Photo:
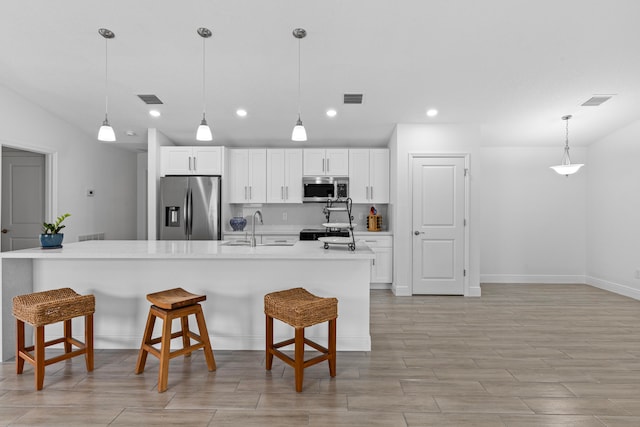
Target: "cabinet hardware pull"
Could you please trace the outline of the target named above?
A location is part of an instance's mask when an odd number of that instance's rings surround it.
[[[322,171],[325,172],[325,159],[322,159]]]
[[[247,199],[247,186],[244,187],[245,193],[245,197],[244,195],[246,201]]]
[[[326,171],[328,172],[330,171],[330,167],[329,164],[330,166],[329,160],[331,159],[327,159],[326,162],[327,166],[326,170],[327,169]]]
[[[366,198],[368,201],[369,197],[369,186],[364,187],[366,188]]]
[[[252,200],[252,186],[249,186],[249,199]]]
[[[197,171],[197,159],[194,155],[193,160],[193,170],[196,171]]]
[[[284,188],[285,187],[281,186],[281,199],[284,200]]]
[[[373,186],[371,186],[370,189],[370,199],[372,200],[374,199],[373,192]]]
[[[289,196],[288,198],[288,186],[285,186],[285,200],[288,200]]]
[[[189,165],[188,168],[190,172],[192,169],[192,164],[191,166],[192,158],[190,155],[188,158]]]

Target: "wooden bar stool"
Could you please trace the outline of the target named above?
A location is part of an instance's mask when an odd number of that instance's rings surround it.
[[[274,355],[293,367],[295,371],[295,384],[297,393],[302,391],[304,368],[314,365],[328,359],[330,377],[336,377],[336,325],[338,313],[337,308],[338,300],[334,298],[324,298],[318,297],[301,288],[295,288],[264,295],[264,309],[266,317],[266,370],[271,370]],[[328,349],[304,337],[304,328],[328,321]],[[294,338],[274,344],[273,323],[274,318],[286,323],[295,328],[295,334]],[[304,348],[305,344],[318,351],[322,354],[306,361],[304,361]],[[294,359],[277,349],[294,343]]]
[[[44,381],[45,366],[77,356],[85,354],[86,371],[92,371],[94,367],[93,328],[93,315],[95,311],[95,295],[79,295],[69,287],[17,296],[13,298],[13,307],[12,312],[16,319],[16,374],[22,374],[25,360],[34,366],[36,390],[42,390]],[[64,336],[50,341],[45,341],[44,326],[58,322],[64,322]],[[72,338],[72,318],[84,316],[85,324],[85,343]],[[45,348],[60,343],[64,343],[64,354],[45,360]],[[33,325],[35,334],[35,343],[31,346],[25,347],[25,323]],[[78,350],[71,350],[74,345]]]
[[[160,360],[158,386],[158,392],[166,391],[168,383],[168,371],[170,359],[183,355],[188,358],[193,351],[203,348],[209,371],[216,371],[216,366],[202,309],[199,302],[206,300],[206,295],[194,295],[181,288],[176,288],[146,295],[148,300],[152,303],[149,312],[145,330],[137,362],[135,373],[139,374],[143,372],[149,352]],[[156,318],[161,318],[163,322],[162,334],[160,337],[152,338]],[[171,339],[182,337],[183,349],[170,352]],[[189,329],[188,315],[195,315],[199,331],[199,335]],[[172,324],[174,319],[181,319],[181,330],[172,334]],[[156,349],[153,345],[160,343],[160,349]],[[191,345],[191,339],[195,340],[196,344]]]

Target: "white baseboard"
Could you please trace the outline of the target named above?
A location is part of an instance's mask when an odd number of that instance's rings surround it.
[[[498,283],[521,284],[565,284],[586,283],[585,276],[581,275],[520,275],[498,274],[482,274],[480,278],[481,283]]]
[[[481,275],[481,284],[493,283],[502,284],[520,284],[524,285],[531,284],[586,284],[601,289],[638,300],[640,300],[640,289],[594,277],[577,275],[558,276],[536,275]]]
[[[392,287],[391,283],[370,283],[370,289],[381,290],[390,290],[393,288]]]
[[[617,283],[604,280],[589,276],[586,276],[586,284],[605,290],[625,296],[638,300],[640,300],[640,289],[635,288]]]

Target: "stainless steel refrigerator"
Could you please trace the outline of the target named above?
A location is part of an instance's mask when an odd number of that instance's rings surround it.
[[[221,178],[217,176],[171,176],[161,178],[160,217],[159,232],[160,240],[221,240]]]

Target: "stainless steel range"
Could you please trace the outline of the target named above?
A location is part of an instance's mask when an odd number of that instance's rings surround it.
[[[304,229],[300,231],[299,240],[316,240],[320,237],[349,237],[350,235],[348,230],[342,230],[330,231],[325,228],[319,229]]]

